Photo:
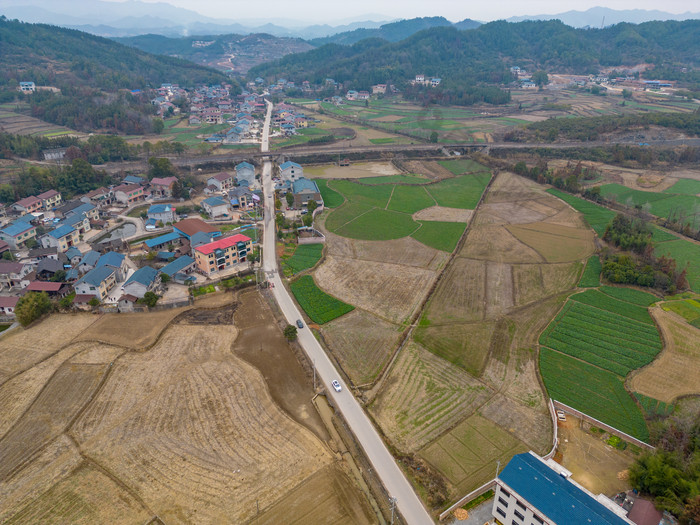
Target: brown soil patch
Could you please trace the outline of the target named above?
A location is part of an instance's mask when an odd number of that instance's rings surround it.
[[[362,385],[372,382],[386,364],[396,346],[400,333],[396,326],[362,310],[356,309],[354,311],[323,326],[322,332],[325,339],[344,370],[356,385]]]
[[[255,516],[256,500],[264,509],[330,461],[329,453],[312,434],[289,418],[275,405],[259,372],[229,352],[236,333],[232,326],[199,326],[175,325],[167,330],[151,351],[123,356],[113,367],[109,378],[97,397],[75,424],[73,432],[85,455],[94,459],[132,488],[163,521],[244,521]]]
[[[568,470],[572,472],[572,478],[594,494],[602,493],[612,497],[616,493],[631,489],[628,481],[618,479],[617,473],[629,468],[634,461],[634,457],[628,454],[608,445],[597,436],[593,436],[587,433],[580,427],[579,420],[567,414],[567,422],[558,422],[559,442],[559,451],[561,455],[561,464]]]
[[[449,266],[430,300],[425,316],[432,323],[436,323],[480,321],[484,318],[486,290],[486,262],[459,257],[453,260],[452,264]]]
[[[283,523],[291,525],[303,525],[311,523],[323,523],[344,525],[367,524],[375,523],[377,519],[372,510],[354,486],[348,476],[332,464],[313,475],[280,500],[273,506],[251,521],[251,525],[260,525],[272,523]]]
[[[320,418],[311,401],[312,385],[276,323],[270,308],[256,291],[251,290],[239,294],[240,305],[235,314],[235,323],[239,330],[239,334],[233,346],[233,353],[255,367],[262,373],[274,401],[296,421],[310,429],[322,440],[328,440],[328,434]]]
[[[391,322],[401,323],[413,313],[423,299],[435,277],[435,273],[428,270],[400,265],[375,263],[369,272],[366,262],[350,259],[343,259],[329,256],[315,272],[315,279],[319,287],[334,296],[346,302],[367,310],[376,315]]]
[[[700,331],[672,312],[667,312],[657,306],[650,310],[662,333],[664,344],[663,350],[651,364],[632,375],[628,382],[628,387],[632,390],[667,403],[671,403],[680,396],[695,394],[700,394],[700,383],[697,372],[700,368]]]
[[[303,168],[305,175],[311,178],[340,179],[353,179],[382,176],[391,175],[395,175],[400,173],[391,162],[373,162],[371,163],[356,163],[342,167],[335,164],[311,166]]]
[[[469,232],[464,245],[459,255],[470,258],[477,259],[493,260],[506,263],[522,263],[545,262],[543,257],[539,253],[516,238],[505,227],[497,226],[485,226],[481,227],[473,227]],[[475,222],[479,220],[479,214],[476,215]]]
[[[97,341],[114,345],[137,349],[143,348],[153,344],[164,329],[174,318],[186,311],[189,307],[150,312],[146,315],[139,313],[105,314],[87,330],[84,331],[75,341]]]
[[[404,160],[399,161],[396,161],[405,172],[419,174],[427,176],[431,179],[438,180],[455,177],[451,171],[444,167],[436,161]]]
[[[213,324],[231,324],[233,321],[234,313],[238,305],[230,305],[225,307],[216,309],[197,309],[186,312],[179,318],[178,322],[182,324],[200,325]]]
[[[425,269],[430,270],[435,270],[442,267],[449,256],[443,252],[426,246],[413,238],[407,237],[402,239],[387,241],[352,241],[354,257],[358,259]]]
[[[423,220],[428,221],[438,221],[449,222],[468,223],[473,214],[473,210],[468,210],[435,206],[433,206],[419,211],[413,214],[413,219],[417,221]]]
[[[514,303],[513,279],[510,265],[501,263],[489,262],[486,267],[486,296],[485,300],[486,310],[485,318],[490,319],[499,317],[511,308]]]
[[[550,264],[531,264],[513,265],[513,272],[515,288],[515,304],[520,305],[528,304],[560,292],[564,290],[569,290],[575,286],[583,264],[577,261],[572,263]]]
[[[480,409],[480,414],[508,431],[526,444],[532,450],[539,454],[545,454],[551,450],[552,445],[550,437],[552,424],[549,412],[541,407],[533,408],[519,403],[515,403],[508,397],[499,392]]]
[[[522,242],[535,250],[544,257],[547,262],[554,263],[581,260],[594,252],[593,233],[590,229],[577,228],[547,223],[534,223],[525,225],[512,225],[507,227],[508,231]]]
[[[88,314],[81,314],[63,315],[52,315],[27,329],[19,329],[0,340],[0,371],[8,377],[12,376],[31,367],[37,363],[49,357],[95,322],[95,316]]]

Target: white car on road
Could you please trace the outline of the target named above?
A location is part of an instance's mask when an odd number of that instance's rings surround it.
[[[333,380],[331,383],[336,392],[341,392],[342,388],[340,384],[337,380]]]

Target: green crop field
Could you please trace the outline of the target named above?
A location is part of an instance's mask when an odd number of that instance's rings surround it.
[[[369,139],[369,141],[373,144],[377,145],[386,144],[390,144],[395,142],[395,139],[390,137],[385,137],[387,138],[379,138]]]
[[[359,181],[363,184],[369,185],[382,184],[393,184],[397,183],[402,184],[424,184],[431,181],[424,176],[419,174],[399,174],[395,175],[392,175],[364,178]]]
[[[540,352],[540,368],[545,385],[551,397],[583,412],[618,429],[644,441],[648,441],[649,433],[642,412],[624,387],[623,380],[620,376],[564,354],[543,347]]]
[[[691,179],[679,179],[675,184],[665,190],[664,189],[664,193],[676,194],[680,194],[695,195],[700,194],[700,181],[695,180]]]
[[[396,186],[388,205],[389,210],[412,214],[421,210],[435,205],[435,201],[429,194],[423,186]]]
[[[426,245],[442,251],[451,252],[454,250],[466,227],[466,223],[445,222],[435,221],[420,221],[421,227],[410,236]]]
[[[641,413],[624,388],[624,379],[630,372],[651,363],[663,347],[659,333],[646,307],[659,299],[655,296],[634,289],[604,286],[599,290],[589,290],[571,296],[562,310],[540,336],[540,364],[542,376],[550,396],[621,430],[644,440],[648,439],[648,435]],[[565,365],[579,371],[575,374],[570,370],[562,371]],[[589,385],[599,385],[595,388],[589,389]]]
[[[646,307],[659,301],[660,299],[652,294],[631,288],[621,287],[603,286],[599,289],[605,294],[620,300]]]
[[[655,243],[664,242],[678,239],[678,237],[671,233],[652,224],[652,241]]]
[[[290,287],[297,301],[312,321],[318,324],[323,324],[328,322],[354,310],[354,307],[343,302],[323,292],[315,283],[313,279],[310,275],[305,275],[291,283]]]
[[[639,206],[648,207],[650,213],[658,217],[667,218],[671,216],[678,217],[679,213],[683,213],[689,218],[685,221],[693,227],[698,227],[698,219],[693,215],[700,212],[700,198],[694,195],[684,194],[658,193],[634,190],[618,184],[609,184],[601,186],[601,194],[608,199],[614,197],[617,202],[629,206]]]
[[[330,208],[335,208],[340,206],[344,203],[344,199],[342,195],[334,190],[328,187],[328,181],[324,179],[316,179],[316,182],[324,202],[324,206]]]
[[[691,324],[697,327],[696,322],[700,321],[700,301],[693,299],[687,299],[683,300],[673,300],[665,302],[661,305],[664,310],[669,311],[673,311],[682,317]]]
[[[584,271],[578,284],[578,286],[583,288],[592,287],[598,287],[600,284],[600,275],[602,270],[602,266],[598,255],[593,255],[588,260]]]
[[[669,416],[674,410],[675,406],[644,395],[636,392],[634,394],[637,400],[643,408],[645,413],[649,416]]]
[[[487,185],[491,179],[491,173],[480,173],[471,175],[465,175],[441,181],[428,187],[428,191],[440,206],[447,207],[465,209],[475,209]]]
[[[467,173],[481,173],[486,172],[487,174],[490,170],[486,167],[470,159],[457,159],[459,160],[440,161],[439,164],[447,169],[455,175],[459,175]]]
[[[369,205],[359,202],[347,202],[340,207],[332,211],[326,220],[325,226],[331,231],[334,232],[339,228],[351,221],[375,208]]]
[[[323,244],[311,244],[309,245],[299,245],[296,249],[291,257],[286,258],[282,256],[282,265],[285,275],[290,276],[315,266],[322,257],[323,248]]]
[[[676,260],[677,268],[682,269],[687,268],[687,278],[690,288],[696,292],[700,292],[700,245],[684,239],[678,238],[674,240],[663,242],[655,243],[655,253],[656,257],[667,256]]]
[[[403,238],[410,235],[417,230],[420,225],[415,222],[409,214],[390,211],[375,208],[361,215],[337,229],[334,233],[345,237],[366,240],[387,240]]]
[[[615,216],[615,212],[581,198],[566,193],[554,188],[549,188],[547,192],[559,198],[570,205],[575,209],[584,215],[584,217],[593,230],[600,236],[604,234],[606,227]]]

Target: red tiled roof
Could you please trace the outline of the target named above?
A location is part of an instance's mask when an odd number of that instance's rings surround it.
[[[199,252],[205,255],[212,253],[217,249],[225,249],[230,247],[240,242],[247,242],[251,240],[250,238],[241,234],[237,234],[232,236],[220,239],[210,243],[199,246],[195,249]]]
[[[138,189],[143,189],[141,185],[135,184],[123,184],[113,188],[113,192],[122,191],[128,193]]]
[[[55,190],[51,189],[38,195],[37,198],[42,199],[47,199],[55,196],[59,193]]]
[[[65,283],[59,282],[33,281],[27,286],[26,290],[31,291],[35,291],[58,292]]]
[[[224,181],[232,178],[232,175],[224,172],[222,172],[212,177],[210,177],[219,181]]]
[[[78,294],[73,298],[73,303],[80,304],[85,304],[89,303],[92,299],[96,297],[95,295],[85,294]]]
[[[0,307],[9,308],[7,307],[13,308],[15,307],[19,299],[19,297],[0,297]]]
[[[150,181],[151,185],[167,186],[171,186],[173,184],[178,180],[176,176],[170,176],[172,177],[157,178],[159,177],[154,178]]]
[[[37,203],[38,203],[42,202],[37,197],[33,196],[23,198],[15,203],[16,204],[23,207],[27,207]]]
[[[118,302],[125,301],[125,300],[131,302],[137,302],[138,298],[137,297],[130,294],[125,294],[119,298]]]

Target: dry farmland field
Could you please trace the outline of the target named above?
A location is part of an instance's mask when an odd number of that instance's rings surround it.
[[[313,393],[266,305],[250,293],[238,313],[229,296],[201,302],[207,309],[192,308],[132,316],[54,315],[28,329],[0,339],[0,502],[0,523],[145,523],[158,518],[164,522],[239,523],[279,514],[286,505],[286,522],[299,523],[312,516],[315,523],[372,523],[376,519],[362,494],[333,457],[323,425],[308,401]],[[260,352],[273,354],[275,363],[286,362],[287,384],[265,367],[257,368]],[[119,318],[130,327],[129,333],[119,337]],[[286,496],[295,498],[293,506],[284,503]],[[287,406],[276,399],[295,400]]]

